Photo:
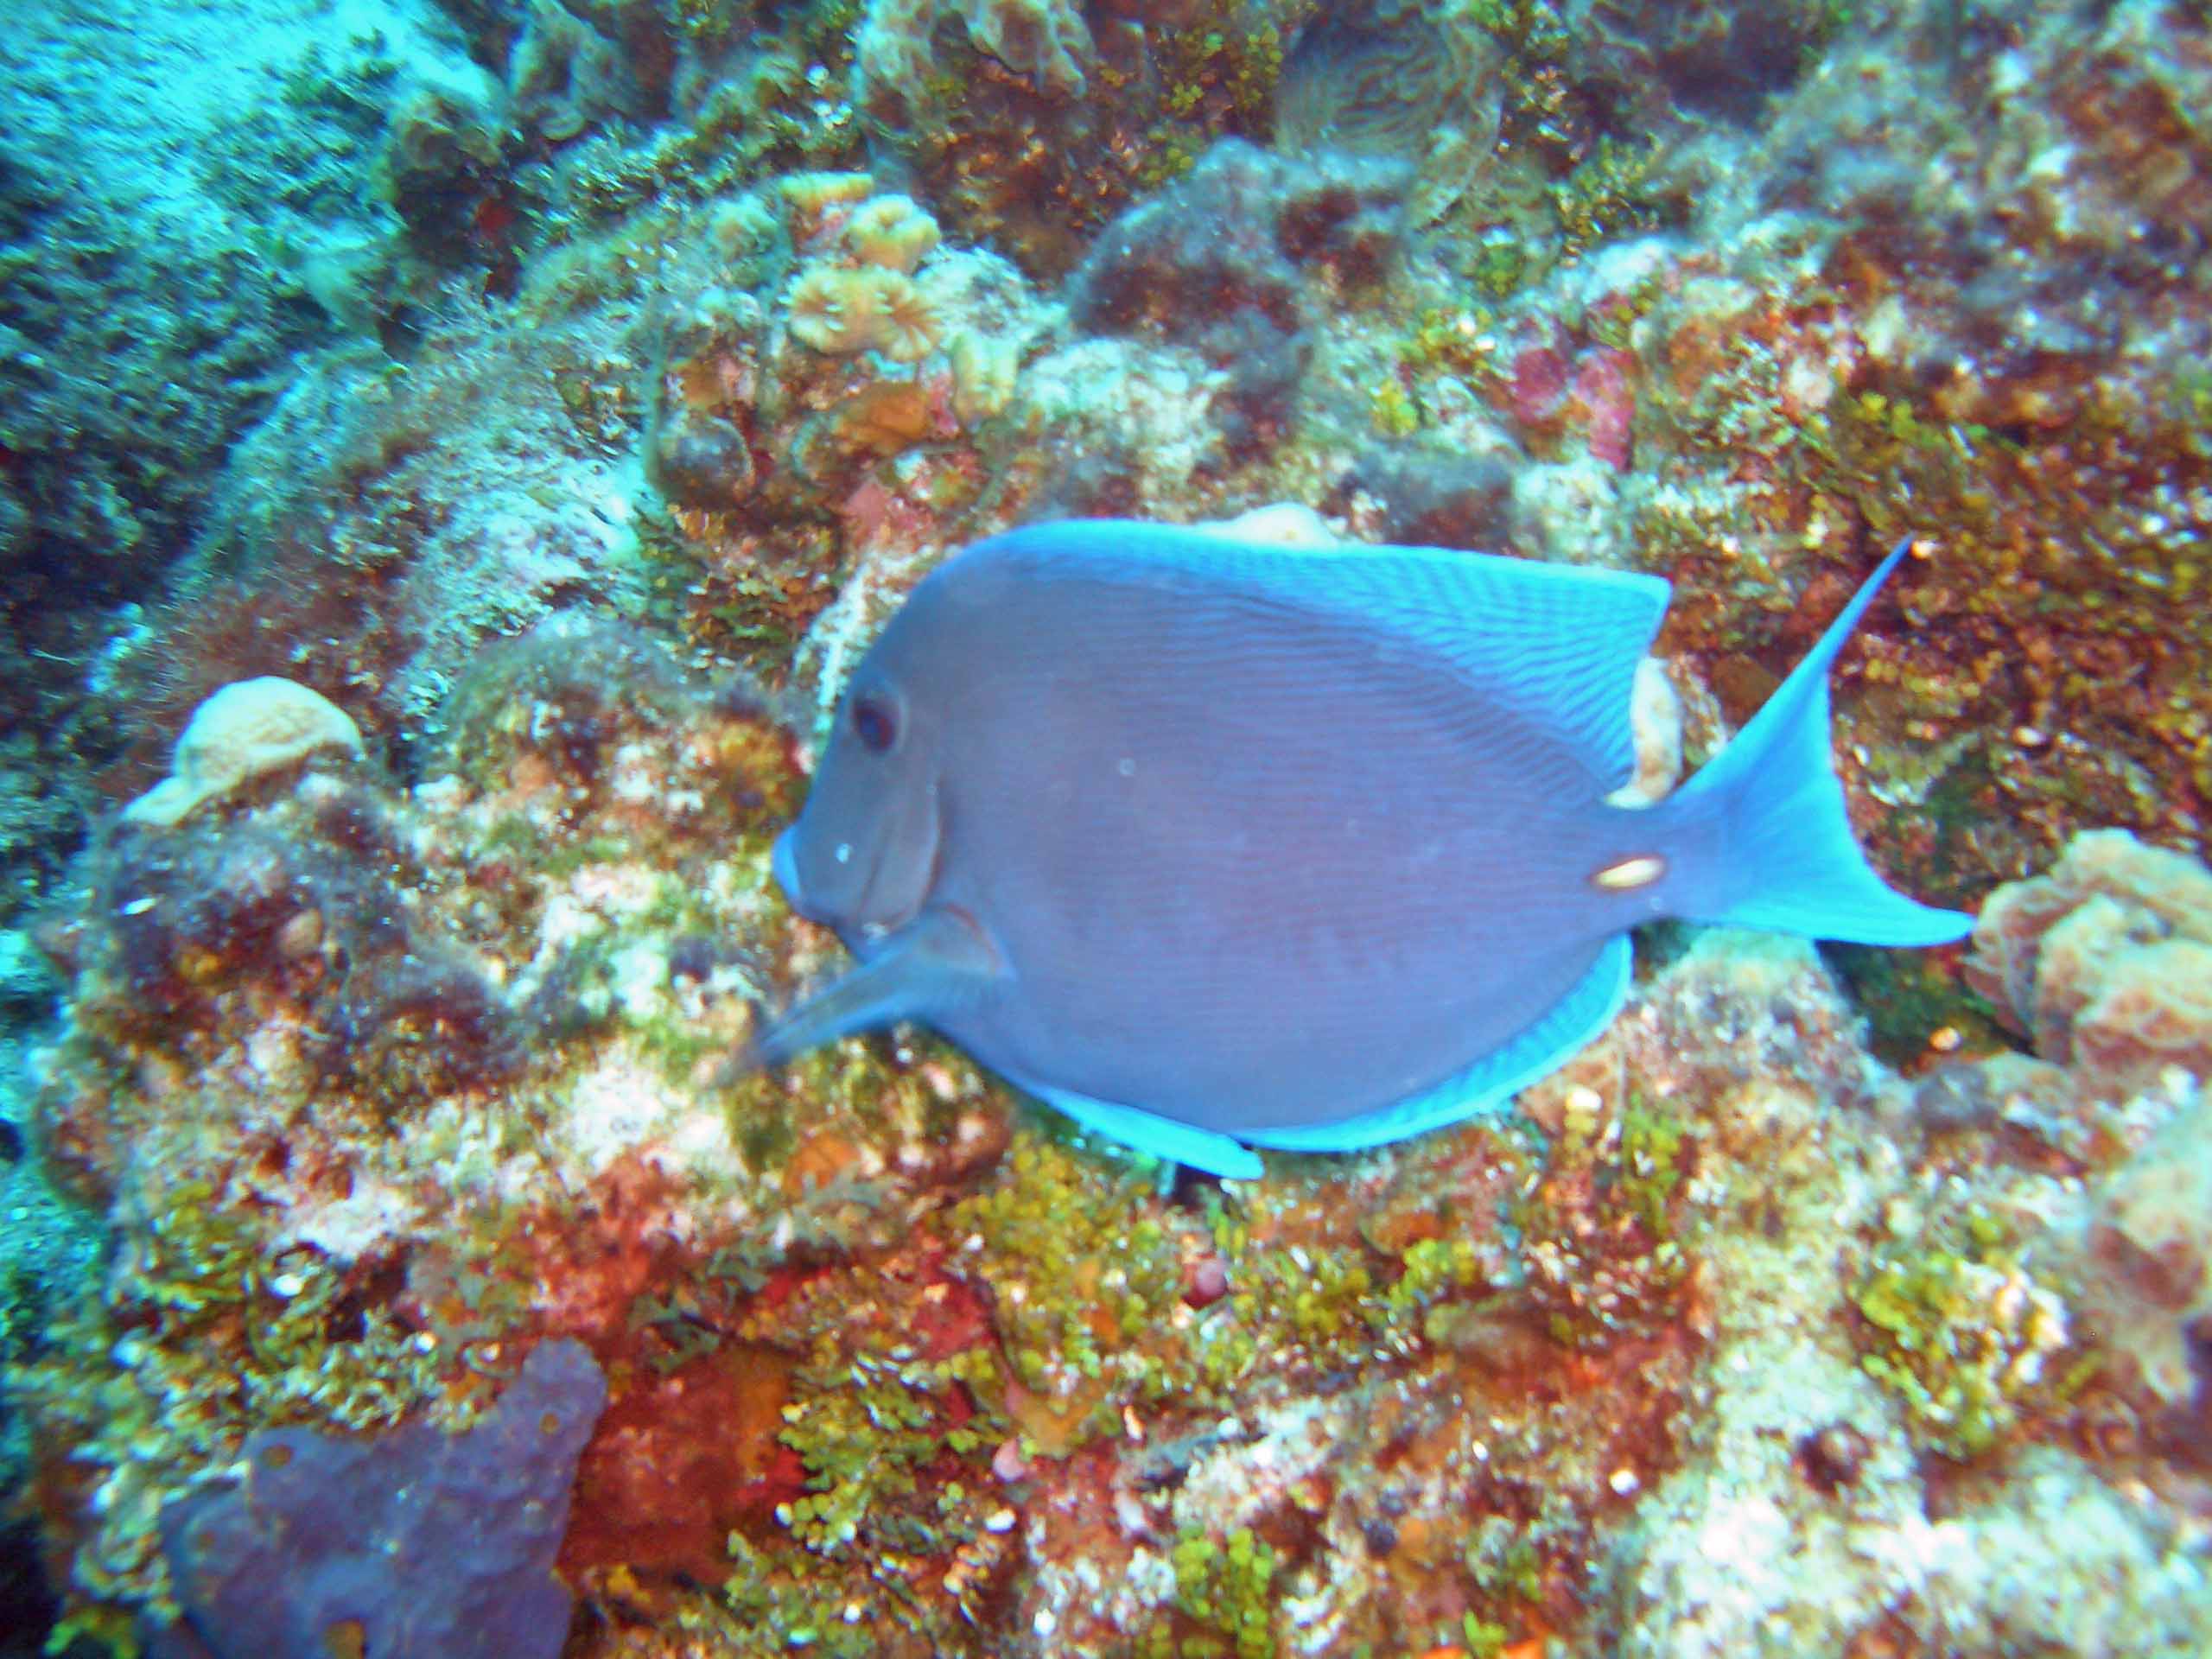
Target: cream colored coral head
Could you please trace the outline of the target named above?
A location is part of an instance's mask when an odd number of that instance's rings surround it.
[[[906,194],[874,196],[855,210],[846,226],[846,240],[854,256],[863,263],[910,274],[938,245],[941,235],[936,220]]]
[[[873,179],[865,172],[805,172],[787,176],[780,182],[780,192],[791,214],[793,236],[802,240],[819,228],[824,217],[836,207],[864,200],[873,190]]]
[[[786,294],[790,333],[803,343],[826,354],[853,354],[875,345],[880,325],[878,300],[868,273],[835,266],[815,265],[804,271]]]
[[[162,828],[175,824],[210,800],[229,793],[248,781],[326,747],[341,747],[359,754],[364,747],[358,728],[346,714],[312,689],[275,676],[230,683],[200,704],[176,744],[170,777],[124,809],[124,821]]]
[[[873,309],[878,320],[873,344],[893,362],[915,364],[930,354],[942,336],[944,323],[936,306],[906,275],[894,270],[872,266],[856,274],[871,291]]]

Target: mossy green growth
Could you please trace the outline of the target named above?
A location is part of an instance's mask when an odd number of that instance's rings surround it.
[[[1427,420],[1427,407],[1440,378],[1452,376],[1477,391],[1501,378],[1503,371],[1497,358],[1497,340],[1489,329],[1494,317],[1485,306],[1452,309],[1430,308],[1395,344],[1395,372],[1382,379],[1370,393],[1370,422],[1376,432],[1387,437],[1408,437]]]
[[[732,1532],[727,1542],[733,1568],[722,1585],[722,1599],[734,1618],[734,1629],[715,1633],[727,1645],[715,1648],[735,1659],[759,1659],[796,1653],[836,1659],[870,1659],[881,1649],[887,1611],[870,1585],[856,1600],[850,1574],[810,1554],[759,1548],[741,1533]],[[857,1608],[862,1616],[853,1618],[847,1610]]]
[[[1613,1179],[1616,1197],[1637,1217],[1654,1242],[1667,1239],[1672,1231],[1669,1205],[1682,1178],[1681,1158],[1690,1134],[1686,1120],[1661,1103],[1635,1096],[1622,1112],[1620,1150]]]
[[[887,1134],[905,1132],[938,1143],[950,1140],[963,1113],[980,1108],[1011,1112],[1014,1108],[1003,1090],[985,1081],[964,1054],[933,1038],[916,1037],[913,1045],[933,1063],[929,1068],[900,1061],[888,1038],[872,1036],[827,1043],[795,1058],[779,1074],[754,1071],[741,1077],[723,1108],[732,1139],[756,1173],[773,1173],[808,1141],[791,1113],[794,1098],[809,1103],[804,1124],[811,1136],[878,1141]],[[949,1093],[938,1085],[944,1077],[952,1083]]]
[[[1459,309],[1432,308],[1423,311],[1414,325],[1397,344],[1396,355],[1403,370],[1414,375],[1452,374],[1476,381],[1497,377],[1503,372],[1497,358],[1497,340],[1488,332],[1494,317],[1489,308],[1477,306]]]
[[[1559,221],[1565,251],[1571,257],[1616,237],[1654,226],[1663,218],[1662,204],[1653,185],[1657,147],[1635,148],[1603,136],[1587,157],[1551,190],[1552,202]]]
[[[346,1277],[309,1247],[271,1254],[265,1238],[211,1183],[194,1179],[140,1192],[145,1217],[130,1249],[98,1291],[53,1312],[38,1354],[10,1368],[11,1402],[27,1416],[40,1442],[133,1499],[86,1509],[62,1630],[111,1642],[130,1623],[109,1617],[109,1605],[156,1603],[168,1591],[156,1524],[163,1494],[180,1494],[200,1471],[233,1458],[251,1429],[293,1424],[360,1431],[385,1428],[428,1402],[442,1400],[441,1349],[417,1340],[379,1311],[358,1307]]]
[[[1668,1103],[1634,1090],[1616,1108],[1589,1090],[1570,1090],[1560,1127],[1548,1154],[1543,1179],[1520,1186],[1510,1204],[1510,1220],[1522,1239],[1521,1260],[1529,1270],[1517,1294],[1555,1342],[1586,1351],[1602,1351],[1624,1335],[1654,1330],[1675,1317],[1692,1258],[1681,1237],[1685,1180],[1698,1146],[1692,1122]]]
[[[1506,148],[1535,147],[1550,153],[1567,148],[1570,136],[1559,117],[1568,93],[1564,70],[1574,38],[1562,6],[1551,0],[1462,0],[1467,20],[1490,34],[1505,51],[1506,60],[1500,76],[1504,90],[1501,137]]]
[[[1027,1390],[1082,1413],[1063,1451],[1097,1433],[1119,1430],[1122,1407],[1181,1394],[1202,1382],[1199,1353],[1211,1339],[1195,1326],[1170,1319],[1182,1293],[1179,1241],[1147,1180],[1027,1133],[1018,1137],[996,1183],[952,1208],[943,1222],[947,1239],[995,1290],[994,1321],[1015,1376]]]
[[[1502,1515],[1491,1515],[1474,1525],[1463,1551],[1463,1562],[1477,1587],[1485,1597],[1539,1605],[1542,1601],[1544,1569],[1541,1553],[1530,1532]]]
[[[1408,1246],[1402,1257],[1403,1271],[1385,1294],[1384,1302],[1395,1313],[1402,1313],[1429,1306],[1442,1297],[1474,1286],[1481,1277],[1477,1251],[1471,1240],[1464,1236],[1418,1240]]]
[[[1370,424],[1379,435],[1393,438],[1408,437],[1419,430],[1423,423],[1421,412],[1414,397],[1402,382],[1394,377],[1382,381],[1370,394]]]
[[[1178,1580],[1174,1604],[1179,1624],[1155,1625],[1146,1636],[1141,1650],[1147,1659],[1260,1659],[1277,1653],[1273,1580],[1279,1566],[1275,1550],[1248,1529],[1240,1527],[1219,1541],[1196,1529],[1183,1532],[1170,1554]]]
[[[735,0],[669,0],[669,18],[677,34],[702,42],[716,43],[729,36],[741,20]]]
[[[1282,32],[1275,18],[1238,0],[1200,0],[1180,28],[1154,31],[1151,44],[1154,71],[1160,85],[1161,118],[1145,136],[1146,161],[1136,175],[1140,188],[1154,188],[1184,175],[1213,139],[1229,134],[1261,134],[1266,128],[1284,59]]]
[[[2061,1403],[2061,1391],[2050,1378],[2051,1361],[2071,1345],[2064,1306],[2055,1294],[2032,1279],[2022,1263],[2011,1225],[1988,1210],[1975,1208],[1925,1221],[1915,1235],[1885,1241],[1850,1293],[1858,1313],[1861,1368],[1901,1399],[1916,1440],[1948,1457],[1965,1460],[1988,1451],[2038,1414]]]
[[[807,1493],[777,1508],[774,1518],[800,1545],[827,1561],[865,1563],[887,1550],[915,1554],[939,1554],[974,1541],[982,1531],[992,1484],[982,1452],[1007,1436],[1012,1426],[991,1410],[972,1406],[991,1395],[995,1370],[988,1357],[925,1361],[905,1338],[906,1332],[870,1311],[897,1306],[903,1289],[858,1268],[832,1276],[773,1311],[748,1319],[740,1329],[748,1341],[788,1346],[794,1326],[810,1334],[793,1377],[780,1439],[798,1454],[806,1471]]]
[[[965,1651],[970,1593],[1004,1557],[1011,1516],[989,1462],[993,1448],[1012,1437],[1015,1426],[997,1407],[1006,1389],[995,1350],[986,1343],[931,1359],[922,1334],[931,1300],[907,1271],[846,1262],[812,1277],[772,1306],[757,1305],[734,1327],[740,1340],[795,1356],[779,1439],[799,1456],[807,1491],[774,1510],[775,1532],[729,1538],[733,1569],[722,1596],[741,1629],[730,1650],[741,1655],[803,1650],[848,1653]],[[741,1284],[774,1264],[781,1231],[741,1261],[714,1264]],[[924,1577],[945,1584],[951,1599],[913,1593]]]
[[[1283,1284],[1287,1294],[1279,1306],[1293,1333],[1325,1364],[1338,1357],[1357,1358],[1366,1349],[1374,1330],[1387,1319],[1387,1301],[1378,1288],[1363,1251],[1354,1246],[1314,1250],[1296,1248],[1268,1252],[1263,1259],[1267,1279]]]
[[[1481,296],[1499,302],[1510,298],[1528,285],[1539,269],[1529,249],[1516,238],[1485,239],[1467,258],[1462,271]]]
[[[622,865],[631,861],[637,850],[626,836],[602,832],[558,846],[545,855],[539,867],[539,873],[552,880],[563,880],[587,868]]]

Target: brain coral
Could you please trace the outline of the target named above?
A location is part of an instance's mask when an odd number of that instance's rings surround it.
[[[817,351],[834,354],[849,354],[868,349],[874,341],[878,321],[874,289],[860,272],[834,266],[815,266],[795,280],[786,299],[791,335]]]
[[[855,211],[846,227],[847,240],[855,257],[863,263],[910,273],[940,241],[940,231],[935,219],[904,194],[874,197]]]
[[[210,800],[225,795],[252,779],[302,759],[321,748],[334,747],[360,753],[363,741],[351,717],[313,690],[282,677],[263,677],[226,684],[205,700],[195,711],[176,746],[171,776],[124,808],[124,821],[158,827],[172,826]]]
[[[2099,830],[2077,835],[2049,874],[1999,888],[1985,906],[1975,931],[1967,977],[2050,1060],[2075,1064],[2112,1087],[2140,1086],[2170,1066],[2179,1066],[2202,1078],[2212,1075],[2212,873],[2192,857],[2139,843],[2125,830]]]

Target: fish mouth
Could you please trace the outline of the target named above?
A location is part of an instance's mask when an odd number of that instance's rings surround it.
[[[888,861],[879,849],[879,855],[873,865],[856,912],[856,930],[864,939],[877,940],[904,927],[920,913],[935,883],[937,855],[933,849],[929,871],[919,891],[910,895],[900,895],[895,901],[883,890],[890,885],[886,868]]]
[[[856,913],[859,934],[869,942],[879,940],[906,927],[928,906],[937,891],[947,848],[941,804],[933,788],[922,798],[920,823],[928,837],[925,855],[913,858],[894,856],[896,837],[887,835],[878,842]]]
[[[800,878],[797,842],[803,823],[794,822],[777,836],[771,849],[771,872],[793,911],[804,919],[837,931],[851,946],[856,939],[874,940],[904,927],[924,910],[937,887],[946,850],[943,823],[933,793],[926,806],[927,855],[914,859],[918,873],[896,856],[897,836],[878,834],[868,845],[840,844],[835,850],[844,856],[833,861],[841,868],[826,872],[826,893],[810,892]],[[855,864],[864,871],[855,888],[849,877]]]

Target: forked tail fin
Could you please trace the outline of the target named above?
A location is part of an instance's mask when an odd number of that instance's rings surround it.
[[[1831,757],[1829,673],[1833,662],[1870,602],[1910,550],[1909,540],[1887,556],[1806,657],[1736,737],[1659,810],[1712,820],[1717,830],[1712,868],[1699,870],[1673,890],[1674,908],[1688,919],[1875,944],[1928,945],[1951,942],[1970,931],[1974,918],[1964,913],[1923,906],[1891,889],[1869,864],[1853,835]]]

